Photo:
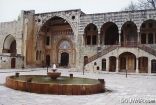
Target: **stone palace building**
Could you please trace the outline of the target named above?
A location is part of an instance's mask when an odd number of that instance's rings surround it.
[[[6,22],[0,23],[0,68],[17,68],[38,67],[49,66],[55,63],[59,67],[66,67],[79,70],[83,69],[87,70],[96,71],[94,70],[113,72],[124,72],[126,71],[134,73],[156,73],[156,10],[148,10],[128,11],[114,12],[104,13],[86,14],[79,9],[74,10],[58,11],[55,12],[39,13],[35,14],[35,10],[26,11],[22,11],[17,21]]]

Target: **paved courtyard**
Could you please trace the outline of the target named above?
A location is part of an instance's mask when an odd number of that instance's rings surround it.
[[[8,88],[4,86],[6,76],[14,75],[16,70],[20,72],[20,74],[28,74],[32,75],[35,74],[46,75],[46,69],[40,68],[37,69],[32,69],[22,70],[18,69],[10,70],[9,69],[5,70],[0,69],[0,105],[44,105],[42,104],[49,105],[156,105],[156,76],[147,74],[145,75],[141,74],[135,75],[128,75],[128,78],[125,77],[125,74],[108,73],[102,72],[85,72],[85,75],[82,74],[82,72],[76,72],[78,71],[72,72],[67,69],[59,69],[59,71],[61,71],[64,76],[68,75],[71,73],[78,77],[83,77],[92,78],[96,79],[101,78],[105,79],[107,92],[103,93],[90,95],[75,96],[67,95],[58,95],[40,94],[24,92],[11,89]]]

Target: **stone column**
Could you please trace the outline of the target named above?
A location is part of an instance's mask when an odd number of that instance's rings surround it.
[[[119,57],[117,57],[116,62],[116,72],[119,72]]]
[[[136,58],[136,73],[139,73],[139,69],[138,66],[139,68],[139,64],[138,61],[139,63],[139,58]]]
[[[153,33],[153,44],[155,44],[155,33]]]
[[[97,42],[98,46],[100,46],[100,32],[98,35]]]
[[[140,40],[141,40],[140,37],[140,31],[137,32],[138,36],[137,38],[139,38],[137,40],[139,45],[141,43]]]
[[[106,71],[110,72],[109,71],[109,58],[106,58]]]
[[[148,58],[148,73],[151,74],[151,59]]]
[[[146,44],[148,44],[148,33],[146,33]]]
[[[119,43],[117,44],[121,45],[121,30],[119,30]]]

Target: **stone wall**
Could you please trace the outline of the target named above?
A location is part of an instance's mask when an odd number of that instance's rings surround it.
[[[81,15],[80,20],[79,28],[78,33],[79,33],[78,38],[79,36],[79,40],[80,41],[76,42],[80,44],[78,45],[82,47],[79,47],[80,51],[80,57],[79,61],[81,66],[80,68],[82,69],[84,56],[86,56],[90,57],[90,55],[93,55],[97,53],[97,51],[98,45],[92,46],[87,46],[85,45],[83,37],[85,28],[88,24],[93,23],[98,29],[98,35],[100,35],[100,31],[102,26],[103,25],[108,22],[112,22],[116,24],[118,28],[119,32],[120,35],[121,33],[121,29],[125,22],[130,21],[134,22],[134,23],[137,27],[138,34],[140,32],[140,28],[143,22],[150,19],[156,20],[156,11],[154,10],[139,10],[141,11],[137,11],[133,12],[132,11],[116,12],[104,13],[92,14],[85,14]],[[100,45],[100,46],[103,50],[105,47],[105,45]],[[156,45],[152,45],[155,46],[156,46]]]
[[[85,45],[84,40],[84,31],[86,26],[91,23],[95,24],[98,30],[98,35],[100,35],[100,32],[102,25],[108,22],[112,22],[116,24],[118,28],[119,34],[121,34],[121,30],[124,23],[128,21],[132,21],[137,27],[137,31],[139,34],[140,30],[140,27],[144,21],[151,19],[152,19],[156,20],[156,11],[154,10],[141,10],[133,12],[132,11],[116,12],[88,14],[83,13],[81,10],[77,9],[75,10],[59,11],[35,14],[35,10],[26,11],[22,11],[20,16],[18,20],[10,22],[8,22],[0,23],[0,54],[3,55],[2,53],[3,45],[5,39],[8,35],[12,35],[15,39],[17,44],[17,52],[20,56],[24,57],[24,66],[36,66],[36,64],[40,64],[43,62],[37,62],[36,59],[36,51],[38,50],[43,51],[42,56],[43,61],[45,58],[45,49],[43,43],[44,45],[44,39],[39,40],[40,31],[41,27],[50,19],[55,16],[60,17],[66,20],[70,25],[74,33],[74,35],[71,39],[75,48],[75,63],[75,68],[82,70],[83,68],[83,64],[84,56],[88,56],[89,57],[97,53],[98,50],[97,50],[99,46],[102,48],[100,49],[104,49],[108,46],[103,45],[97,45],[91,46]],[[10,68],[10,63],[9,58],[5,58],[8,59],[8,63],[0,63],[3,65],[0,65],[6,67]],[[156,46],[152,44],[151,48],[156,48]],[[19,67],[21,66],[20,64]]]

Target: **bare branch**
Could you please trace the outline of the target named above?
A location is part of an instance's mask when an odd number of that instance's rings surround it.
[[[138,0],[138,3],[131,2],[128,6],[128,7],[124,9],[126,10],[131,10],[132,11],[144,9],[146,10],[147,9],[156,9],[156,0]]]

